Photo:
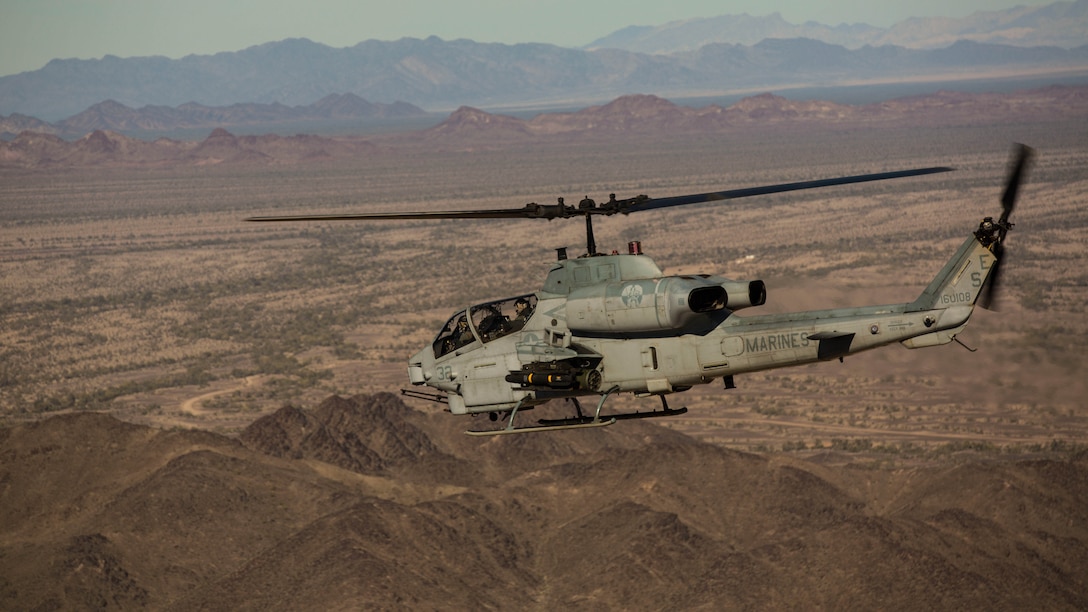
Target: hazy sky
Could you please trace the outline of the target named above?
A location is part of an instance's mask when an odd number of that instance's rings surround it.
[[[827,24],[862,23],[884,27],[912,16],[963,17],[977,11],[1001,9],[1019,5],[1049,5],[1049,0],[778,0],[241,0],[0,0],[0,76],[37,69],[53,58],[96,59],[108,54],[122,57],[160,55],[171,57],[239,50],[257,44],[300,36],[335,47],[347,47],[368,39],[390,40],[435,35],[447,40],[466,38],[482,42],[540,42],[579,47],[627,25],[658,25],[676,20],[744,13],[757,16],[778,12],[792,24],[812,20]]]

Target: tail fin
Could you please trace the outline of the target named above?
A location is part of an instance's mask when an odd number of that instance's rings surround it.
[[[996,222],[991,216],[983,219],[978,228],[966,241],[916,300],[907,305],[906,312],[941,311],[935,316],[925,315],[924,324],[934,332],[904,340],[903,344],[911,348],[948,343],[966,325],[976,303],[989,309],[1000,275],[999,265],[1004,258],[1004,241],[1013,224],[1009,221],[1026,170],[1033,155],[1031,148],[1021,144],[1014,148],[1002,201],[1002,214]]]
[[[976,235],[972,235],[959,249],[917,299],[907,307],[908,312],[951,308],[955,306],[974,306],[982,293],[985,285],[998,260],[997,255]]]

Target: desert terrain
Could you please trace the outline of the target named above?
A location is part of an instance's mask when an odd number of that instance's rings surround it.
[[[1082,608],[1088,605],[1087,408],[1088,123],[1084,118],[1025,115],[998,121],[863,124],[778,122],[703,133],[626,129],[596,139],[575,134],[530,139],[483,131],[464,139],[380,138],[347,154],[291,159],[205,157],[186,164],[85,163],[0,167],[0,476],[6,527],[0,533],[0,601],[10,608],[525,607],[848,607]],[[669,398],[683,417],[482,442],[459,434],[477,423],[442,412],[442,405],[400,398],[407,359],[460,307],[537,289],[558,247],[583,248],[582,222],[540,221],[248,224],[251,215],[489,208],[646,194],[655,197],[916,167],[952,165],[953,173],[606,218],[594,226],[599,249],[622,249],[636,239],[667,273],[708,273],[767,282],[766,313],[911,301],[983,217],[998,214],[1011,143],[1027,142],[1038,152],[1015,214],[999,310],[977,312],[958,343],[913,351],[895,345],[836,362],[737,377],[735,390],[711,383]],[[655,399],[609,399],[614,409],[657,407]]]

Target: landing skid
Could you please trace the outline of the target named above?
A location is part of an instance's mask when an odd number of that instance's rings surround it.
[[[507,426],[503,429],[484,431],[465,431],[466,434],[474,436],[489,436],[550,431],[604,427],[615,423],[620,420],[663,417],[680,415],[688,412],[686,407],[671,410],[664,396],[660,396],[663,409],[645,412],[622,413],[601,417],[600,412],[603,405],[608,396],[617,391],[619,387],[613,387],[602,395],[592,416],[583,414],[581,405],[575,397],[567,398],[574,404],[577,415],[573,417],[561,419],[538,419],[538,425],[522,427],[514,427],[514,420],[517,412],[521,405],[520,402],[511,412]]]
[[[604,416],[613,422],[621,420],[651,418],[675,416],[684,414],[688,411],[686,407],[675,409],[667,409],[644,412],[620,413]],[[593,417],[574,417],[567,419],[542,419],[538,421],[542,426],[577,426],[584,423],[593,423]]]
[[[528,426],[516,428],[508,428],[486,431],[466,431],[465,433],[472,436],[480,437],[524,433],[578,429],[602,427],[614,424],[617,420],[614,418],[609,418],[608,420],[584,422],[585,423]]]
[[[687,413],[688,409],[684,407],[673,409],[669,407],[664,396],[659,396],[662,403],[662,409],[643,412],[618,413],[604,417],[610,419],[614,422],[621,420],[651,418],[675,416]],[[537,422],[545,426],[575,425],[592,422],[600,417],[583,416],[576,398],[570,398],[576,405],[578,416],[565,419],[541,419]]]

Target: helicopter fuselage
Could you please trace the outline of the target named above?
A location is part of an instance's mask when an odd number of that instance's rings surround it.
[[[467,432],[475,436],[605,426],[618,420],[682,414],[687,408],[671,409],[664,396],[721,378],[729,389],[736,374],[835,359],[898,341],[909,348],[947,344],[967,324],[976,303],[988,308],[999,285],[999,269],[1017,195],[1033,152],[1023,144],[1015,146],[997,220],[987,216],[917,299],[908,303],[779,314],[739,315],[735,311],[765,303],[767,292],[763,281],[735,281],[712,275],[666,276],[634,241],[626,254],[599,255],[593,231],[593,217],[642,212],[795,191],[937,174],[953,170],[945,165],[656,198],[645,195],[619,199],[613,194],[600,205],[587,196],[574,207],[560,197],[555,205],[528,204],[514,208],[335,214],[311,214],[249,217],[252,222],[444,220],[449,219],[585,219],[587,256],[571,260],[562,248],[540,291],[471,306],[453,315],[430,344],[410,358],[407,375],[414,386],[429,386],[441,393],[402,390],[406,395],[445,403],[453,414],[509,413],[505,429]],[[556,398],[571,398],[577,416],[563,419],[542,419],[537,426],[515,427],[517,411]],[[605,400],[616,391],[659,396],[661,411],[600,415]],[[593,416],[584,415],[577,397],[596,395],[600,398]]]
[[[650,258],[642,254],[601,256],[559,261],[551,270],[541,292],[477,305],[455,314],[436,340],[411,358],[408,372],[412,384],[429,386],[446,393],[450,412],[457,414],[507,411],[560,398],[628,392],[649,395],[665,395],[722,378],[730,385],[735,374],[836,359],[898,341],[911,348],[948,343],[966,324],[996,256],[977,236],[970,237],[915,302],[779,314],[740,315],[735,310],[763,304],[767,292],[762,281],[736,281],[709,275],[665,276]],[[531,303],[532,315],[508,329],[495,328],[495,321],[514,321],[512,304],[520,300]],[[451,348],[446,342],[460,320],[469,324],[463,345]]]

